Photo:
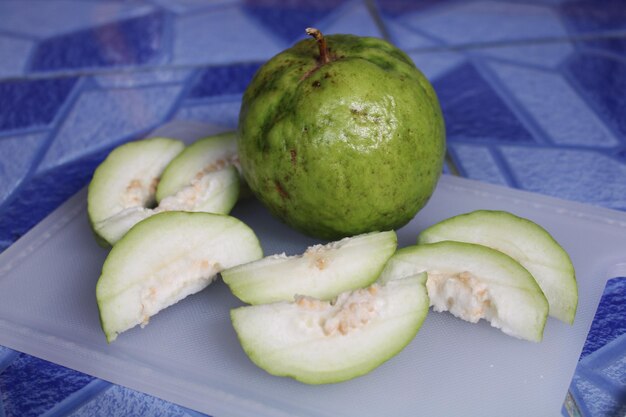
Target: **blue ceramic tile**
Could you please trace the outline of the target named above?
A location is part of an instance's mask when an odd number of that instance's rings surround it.
[[[626,210],[626,165],[607,155],[591,150],[567,149],[552,148],[504,146],[500,148],[514,175],[520,187],[527,190],[571,200],[579,201],[620,210]]]
[[[451,154],[461,175],[465,177],[485,182],[500,185],[509,185],[499,166],[495,156],[489,148],[484,146],[468,144],[451,144],[448,147]]]
[[[340,8],[329,17],[322,22],[314,24],[316,27],[326,34],[347,33],[362,36],[383,37],[365,4],[360,1],[347,3],[345,7]]]
[[[174,105],[183,86],[167,85],[129,89],[113,89],[102,91],[96,90],[84,91],[77,100],[56,135],[52,144],[39,168],[39,172],[71,161],[84,155],[145,133],[165,121]]]
[[[25,66],[34,42],[29,40],[0,35],[0,61],[3,65],[0,65],[0,77],[12,76],[21,74],[24,72]]]
[[[283,42],[269,31],[256,25],[253,19],[247,15],[238,7],[227,8],[195,13],[176,17],[174,31],[173,56],[173,62],[177,64],[228,64],[236,62],[245,62],[264,61],[284,49],[288,44]]]
[[[558,144],[584,146],[599,148],[614,147],[620,143],[582,98],[578,94],[561,74],[508,64],[491,62],[488,66],[497,76],[503,86],[525,110],[539,127],[541,132],[541,138]]]
[[[130,71],[112,74],[99,75],[94,77],[95,81],[100,87],[107,88],[135,87],[152,85],[156,84],[177,83],[184,82],[193,70],[183,69],[170,70],[164,69],[154,69],[156,70],[136,71]]]
[[[572,383],[578,394],[580,404],[578,408],[583,410],[585,417],[602,417],[623,416],[626,411],[626,407],[614,398],[607,392],[590,380],[583,378],[579,376],[575,376]]]
[[[415,30],[407,27],[401,23],[397,22],[393,22],[385,26],[390,38],[390,42],[402,49],[408,52],[419,49],[430,48],[435,46],[439,46],[440,42],[439,42],[419,33]]]
[[[573,56],[567,63],[567,70],[575,86],[579,87],[583,95],[590,103],[607,121],[613,127],[619,131],[622,137],[626,137],[626,119],[624,115],[626,103],[626,61],[594,54],[580,53]]]
[[[582,50],[591,52],[592,51],[599,52],[604,55],[611,54],[618,59],[623,59],[626,55],[626,34],[619,37],[610,37],[586,41],[582,42],[582,41],[577,42],[577,46]]]
[[[608,343],[622,335],[626,334],[626,278],[618,278],[608,280],[593,321],[586,341],[581,354],[581,359],[594,352]]]
[[[201,414],[151,396],[119,386],[113,386],[91,401],[66,417],[118,416],[119,415],[157,417],[201,417]]]
[[[503,101],[470,63],[466,63],[448,72],[434,81],[434,86],[440,101],[446,124],[446,131],[448,139],[452,141],[461,138],[465,139],[482,140],[486,139],[510,142],[532,142],[532,137]]]
[[[340,6],[346,2],[345,0],[318,0],[314,1],[304,0],[292,0],[287,2],[280,0],[248,0],[244,2],[244,9],[247,14],[254,18],[255,22],[264,27],[266,31],[274,33],[279,36],[286,42],[290,44],[303,36],[305,28],[313,26],[317,24],[330,14],[336,7]]]
[[[381,14],[387,17],[400,17],[409,14],[413,14],[419,12],[423,12],[436,7],[437,6],[442,7],[446,7],[450,0],[422,0],[418,1],[410,0],[376,0],[376,4]]]
[[[428,53],[410,53],[409,55],[416,65],[431,82],[432,82],[441,77],[446,73],[455,69],[465,62],[465,57],[461,54],[457,52],[430,52]]]
[[[58,78],[52,79],[6,81],[0,83],[0,130],[15,130],[32,127],[45,126],[52,122],[58,111],[70,93],[76,82],[76,78]]]
[[[29,171],[42,146],[44,145],[48,132],[25,135],[0,138],[0,206],[13,191]]]
[[[600,32],[626,30],[626,9],[623,0],[583,0],[581,1],[572,1],[564,2],[559,8],[559,12],[569,29],[573,34],[586,33],[596,33]]]
[[[22,354],[0,373],[0,393],[6,417],[33,417],[38,416],[51,408],[60,401],[89,383],[93,378],[84,374],[46,362],[39,359]]]
[[[157,4],[164,9],[177,14],[186,14],[195,13],[209,9],[214,9],[226,6],[238,4],[242,2],[241,0],[213,0],[209,2],[206,0],[152,0],[153,3]]]
[[[240,98],[234,96],[227,101],[209,102],[197,104],[193,104],[182,107],[175,117],[176,120],[182,120],[193,121],[216,125],[226,127],[233,129],[237,128],[240,107],[241,105]]]
[[[534,43],[512,46],[504,46],[485,48],[480,48],[473,51],[475,55],[479,56],[496,58],[501,60],[523,65],[533,66],[550,69],[556,69],[575,51],[570,42],[560,41],[549,43]]]
[[[112,22],[117,20],[148,13],[155,8],[143,1],[122,2],[114,1],[103,1],[57,0],[51,1],[29,0],[9,0],[0,2],[0,30],[43,38],[58,35]]]
[[[606,285],[588,335],[566,399],[564,415],[581,415],[593,417],[619,416],[626,415],[626,278],[622,277],[609,280]]]
[[[387,25],[401,24],[439,40],[441,44],[450,45],[485,43],[562,37],[566,37],[568,33],[563,25],[557,12],[550,7],[541,3],[537,4],[490,1],[448,2],[444,3],[428,1],[415,7],[415,11],[404,11],[400,13],[386,13],[390,8],[382,6],[381,10]]]
[[[56,208],[88,183],[95,168],[108,154],[112,148],[107,148],[90,155],[85,156],[61,167],[28,178],[22,185],[20,191],[0,213],[0,241],[8,241],[13,242],[23,235]]]
[[[197,98],[202,98],[223,95],[242,94],[258,69],[262,63],[245,63],[237,64],[208,67],[200,72],[197,79],[191,88],[188,97],[192,99]]]
[[[30,67],[34,71],[41,71],[114,66],[135,64],[139,65],[154,62],[162,50],[165,19],[163,12],[155,12],[150,14],[71,33],[50,38],[40,43],[34,53]]]

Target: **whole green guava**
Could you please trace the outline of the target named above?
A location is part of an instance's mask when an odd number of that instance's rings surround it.
[[[315,39],[304,40],[273,57],[259,69],[244,93],[239,119],[238,151],[245,179],[254,193],[272,213],[293,227],[309,235],[330,239],[373,231],[396,229],[407,223],[428,201],[440,176],[445,152],[445,128],[439,104],[432,86],[405,53],[381,39],[343,35],[322,36],[316,29],[306,29]]]

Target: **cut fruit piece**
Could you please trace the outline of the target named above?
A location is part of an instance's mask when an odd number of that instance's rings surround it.
[[[198,140],[189,146],[175,158],[171,162],[163,173],[156,192],[156,200],[160,202],[167,197],[175,194],[189,185],[194,178],[199,179],[206,173],[218,171],[230,166],[234,166],[240,172],[239,160],[237,150],[236,136],[234,132],[229,132]],[[243,182],[242,176],[239,180]]]
[[[155,211],[196,211],[223,214],[228,214],[236,203],[239,193],[239,175],[237,169],[231,165],[221,170],[208,172],[196,177],[186,186],[182,188],[174,194],[162,199]]]
[[[244,307],[231,310],[231,319],[244,350],[254,363],[271,374],[279,376],[288,376],[309,384],[336,383],[368,373],[401,351],[414,338],[428,312],[428,299],[425,287],[425,274],[403,279],[392,281],[384,285],[374,284],[367,288],[340,294],[333,303],[302,296],[295,301]]]
[[[221,270],[261,258],[262,252],[258,239],[250,228],[235,218],[223,215],[204,213],[164,212],[137,223],[113,248],[106,259],[97,285],[96,292],[102,327],[109,342],[115,340],[118,334],[139,324],[145,325],[151,316],[191,294],[198,292],[210,284]]]
[[[431,305],[435,311],[449,311],[459,318],[475,323],[481,319],[487,320],[495,327],[512,336],[537,342],[541,341],[548,311],[548,304],[546,298],[530,273],[511,257],[493,249],[480,245],[449,241],[412,246],[401,249],[389,260],[380,278],[382,283],[423,272],[428,272],[427,287]]]
[[[231,166],[218,171],[205,173],[192,181],[190,185],[183,188],[175,194],[162,200],[158,207],[154,209],[149,209],[141,207],[132,207],[124,210],[102,221],[95,223],[93,227],[101,237],[111,244],[115,244],[136,223],[159,212],[172,211],[204,212],[220,214],[228,214],[236,203],[239,191],[239,175],[236,169]]]
[[[395,251],[397,244],[397,238],[394,231],[365,234],[322,245],[316,245],[308,248],[302,255],[290,256],[283,254],[270,256],[260,260],[223,271],[221,274],[224,281],[235,295],[243,301],[252,304],[261,304],[279,301],[290,301],[297,295],[305,295],[327,300],[334,298],[340,293],[369,285],[376,280],[388,259]]]
[[[155,192],[161,174],[170,161],[183,150],[185,144],[176,140],[164,138],[151,138],[139,141],[126,143],[114,149],[95,171],[88,189],[88,210],[89,218],[95,233],[106,240],[109,244],[113,243],[100,234],[96,224],[114,216],[129,209],[141,209],[155,205]]]
[[[532,274],[544,293],[549,303],[549,314],[558,319],[571,324],[574,319],[577,307],[578,293],[574,269],[570,258],[565,251],[545,229],[531,221],[503,211],[494,211],[480,210],[450,218],[423,231],[418,238],[418,244],[449,240],[480,244],[500,251],[514,258]]]

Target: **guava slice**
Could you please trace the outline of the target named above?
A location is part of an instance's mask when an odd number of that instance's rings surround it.
[[[189,185],[191,180],[201,178],[204,174],[221,170],[233,165],[239,171],[241,170],[237,151],[236,135],[233,131],[200,139],[190,145],[175,158],[171,162],[163,173],[156,192],[156,201],[160,202],[167,197],[175,194],[182,189]],[[244,182],[240,174],[240,180],[243,186]]]
[[[100,234],[96,224],[127,210],[132,212],[136,209],[151,207],[155,204],[155,192],[162,172],[172,159],[183,150],[184,145],[181,141],[165,138],[151,138],[144,140],[126,143],[114,149],[95,171],[88,189],[88,215],[95,232],[98,236],[105,239],[109,244],[113,243]]]
[[[567,253],[545,229],[530,220],[502,211],[481,210],[453,217],[430,227],[422,232],[418,238],[418,243],[431,243],[446,240],[452,240],[480,244],[500,251],[514,258],[532,274],[548,300],[550,315],[564,322],[572,324],[576,313],[578,298],[577,284],[573,265]]]
[[[548,312],[548,303],[543,293],[531,274],[510,256],[482,245],[450,241],[443,241],[436,243],[411,246],[399,250],[389,260],[379,279],[382,283],[423,272],[428,274],[427,287],[430,304],[435,312],[447,311],[464,320],[475,323],[483,318],[508,335],[536,342],[541,341]]]
[[[183,188],[175,194],[162,200],[158,207],[151,209],[140,207],[133,207],[122,211],[100,222],[94,224],[94,229],[98,231],[99,235],[112,244],[116,242],[136,223],[159,212],[172,211],[204,212],[220,214],[228,214],[237,201],[239,189],[239,181],[237,169],[231,166],[218,171],[205,173],[193,180],[191,184]]]
[[[325,300],[332,299],[342,292],[367,286],[377,279],[385,264],[395,251],[397,244],[397,238],[394,231],[369,233],[321,245],[310,246],[302,255],[288,256],[282,254],[270,256],[257,261],[225,270],[221,274],[224,281],[235,295],[243,301],[252,304],[263,304],[278,301],[290,301],[297,295],[306,295]]]
[[[115,245],[105,260],[96,288],[96,293],[102,326],[108,342],[115,340],[118,334],[139,324],[146,325],[150,317],[167,307],[208,286],[221,270],[261,258],[262,252],[258,239],[252,230],[242,222],[230,216],[206,213],[165,212],[157,214],[138,223]]]
[[[425,273],[389,282],[384,285],[374,284],[366,288],[342,293],[332,302],[301,296],[296,297],[295,301],[243,307],[231,310],[231,317],[233,325],[245,352],[256,365],[274,375],[291,377],[308,384],[335,383],[351,379],[369,372],[398,353],[414,338],[427,314],[428,302],[425,285]]]

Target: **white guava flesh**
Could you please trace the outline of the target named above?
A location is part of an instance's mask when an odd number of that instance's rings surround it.
[[[427,287],[430,304],[436,312],[447,311],[464,320],[474,323],[483,318],[507,334],[519,338],[537,342],[541,341],[548,312],[548,303],[543,293],[530,273],[516,261],[507,255],[493,249],[480,245],[449,241],[411,246],[398,251],[389,260],[379,279],[383,283],[421,272],[428,272]]]
[[[200,178],[209,173],[222,170],[231,166],[235,167],[240,174],[241,169],[237,151],[236,136],[233,132],[229,132],[204,138],[197,141],[190,145],[171,161],[163,173],[156,192],[156,199],[159,203],[164,199],[175,194],[189,185],[191,180]],[[239,176],[240,182],[244,180]]]
[[[299,296],[294,301],[243,307],[231,310],[232,322],[245,352],[256,365],[274,375],[291,377],[308,384],[335,383],[351,379],[369,372],[401,351],[414,337],[421,326],[428,310],[428,299],[425,287],[425,274],[392,281],[384,285],[374,284],[366,288],[340,294],[334,301],[322,301],[311,297]]]
[[[532,274],[544,293],[549,303],[549,315],[567,323],[573,323],[578,303],[578,292],[574,269],[570,258],[566,252],[546,230],[530,220],[502,211],[479,210],[447,219],[424,230],[418,237],[418,244],[449,240],[480,244],[500,251],[514,258]]]
[[[105,237],[100,234],[96,225],[125,211],[133,212],[137,209],[152,207],[155,203],[155,192],[162,172],[172,159],[183,150],[185,144],[176,140],[164,138],[152,138],[128,143],[114,149],[95,171],[88,189],[88,215],[93,228],[98,236],[108,241]]]
[[[302,255],[290,256],[283,254],[270,256],[254,262],[226,270],[221,273],[223,280],[237,297],[250,304],[263,304],[278,301],[290,301],[296,295],[306,295],[326,300],[333,298],[342,292],[367,286],[377,279],[385,264],[395,251],[397,244],[397,239],[394,231],[370,233],[344,239],[324,245],[311,246]]]
[[[257,237],[249,227],[235,218],[223,215],[205,213],[165,212],[155,215],[137,224],[114,246],[104,262],[101,275],[97,283],[96,292],[102,327],[109,342],[115,340],[118,334],[139,325],[148,324],[149,318],[161,310],[208,286],[223,269],[262,258],[262,251]]]
[[[138,222],[157,213],[168,211],[204,212],[222,214],[228,214],[237,201],[239,189],[239,178],[237,170],[231,166],[218,171],[207,172],[193,179],[188,185],[169,197],[164,198],[156,208],[152,209],[138,206],[125,209],[99,222],[94,223],[94,230],[110,244],[114,244]]]

